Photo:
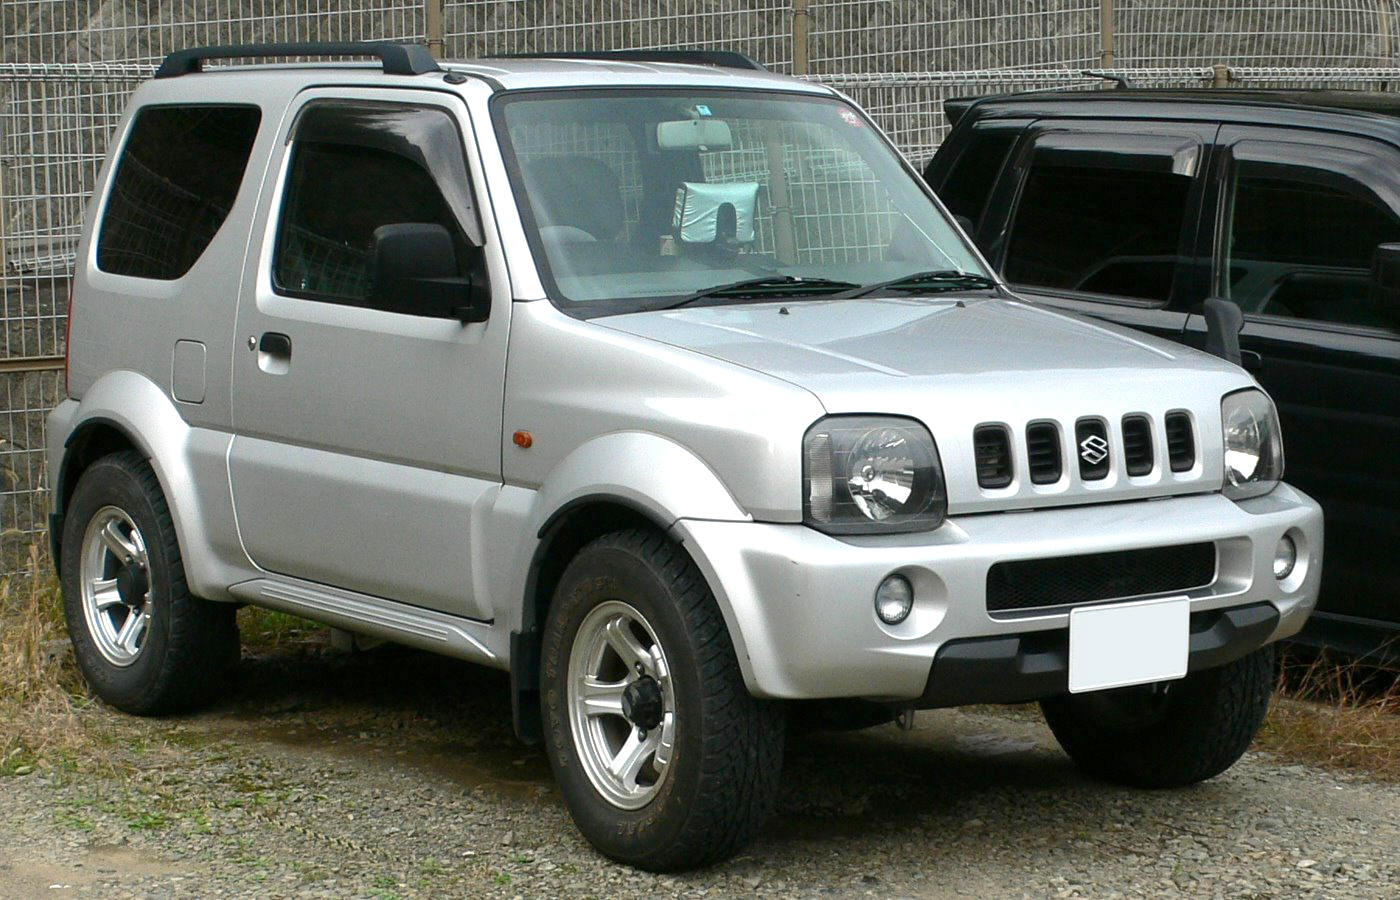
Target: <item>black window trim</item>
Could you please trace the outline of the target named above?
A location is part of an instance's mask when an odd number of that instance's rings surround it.
[[[283,142],[285,148],[278,187],[281,193],[275,217],[272,221],[273,247],[269,263],[268,276],[272,292],[278,296],[413,318],[421,317],[374,305],[370,298],[355,298],[315,291],[295,290],[279,284],[277,277],[277,266],[282,248],[283,226],[289,199],[288,182],[292,174],[298,132],[304,112],[316,105],[325,104],[377,105],[437,110],[445,114],[457,136],[457,144],[461,150],[461,161],[466,177],[463,184],[472,217],[469,222],[462,222],[454,210],[448,205],[469,243],[479,247],[485,246],[480,206],[471,178],[473,171],[465,137],[451,104],[444,102],[432,102],[426,99],[403,100],[380,97],[314,96],[302,102],[296,110]],[[435,184],[440,184],[437,174],[429,167],[424,168]],[[457,95],[437,92],[448,97]]]
[[[973,220],[969,235],[976,243],[989,219],[988,210],[997,191],[1014,167],[1022,137],[1035,120],[1025,117],[1013,119],[983,118],[972,121],[966,128],[966,133],[958,137],[959,149],[957,154],[937,172],[931,170],[940,163],[937,154],[925,168],[925,172],[936,176],[937,186],[928,178],[924,179],[941,203],[943,189],[964,161],[975,142],[1004,135],[1009,139],[995,173],[988,183],[979,203],[977,216]],[[943,207],[951,216],[953,210]]]
[[[1107,128],[1111,123],[1098,120],[1075,123],[1041,119],[1026,127],[1019,144],[1008,156],[1009,165],[1003,168],[1002,180],[1012,180],[1014,186],[1008,206],[1009,212],[1002,221],[993,266],[1000,273],[1004,271],[1011,235],[1014,229],[1039,143],[1046,136],[1063,134],[1084,135],[1113,135]],[[1147,310],[1164,310],[1177,308],[1182,287],[1182,273],[1179,267],[1173,274],[1172,285],[1165,300],[1157,300],[1061,288],[1046,287],[1007,281],[1012,291]],[[1178,238],[1178,258],[1185,259],[1193,258],[1203,198],[1203,181],[1209,168],[1210,142],[1196,137],[1200,149],[1191,173],[1180,176],[1191,179]],[[1214,128],[1214,123],[1193,121],[1167,124]],[[1153,131],[1149,129],[1145,134],[1167,138],[1183,137],[1167,131]],[[988,201],[997,195],[998,188],[994,187]],[[1124,166],[1134,171],[1146,171],[1138,167]]]
[[[1264,128],[1251,127],[1248,133],[1227,142],[1223,140],[1219,143],[1215,171],[1216,205],[1212,218],[1214,233],[1211,240],[1212,266],[1210,283],[1213,296],[1228,297],[1229,293],[1225,290],[1227,245],[1233,220],[1233,193],[1230,189],[1241,161],[1236,157],[1235,147],[1242,143],[1258,143],[1292,152],[1293,158],[1249,159],[1262,164],[1331,171],[1371,189],[1360,172],[1349,167],[1329,166],[1306,154],[1305,148],[1320,146],[1315,141],[1303,140],[1299,134],[1272,129],[1266,134]],[[1247,330],[1250,323],[1324,333],[1400,340],[1400,327],[1393,329],[1247,311],[1244,315]],[[1391,203],[1372,190],[1373,197],[1400,220],[1400,184],[1397,184],[1397,203]],[[1371,154],[1377,165],[1367,171],[1380,173],[1385,162],[1376,154]],[[1340,147],[1358,156],[1366,156],[1368,151],[1352,146]],[[1356,138],[1380,149],[1387,145],[1365,138]],[[1339,133],[1309,131],[1304,134],[1326,135],[1335,139]]]
[[[164,102],[146,103],[132,110],[118,147],[112,153],[113,166],[102,193],[100,205],[96,211],[94,228],[89,247],[89,261],[92,271],[103,277],[135,280],[147,284],[177,285],[190,275],[221,234],[225,225],[249,189],[249,166],[267,120],[266,111],[260,103],[224,101],[202,101],[198,102]],[[101,268],[99,261],[99,252],[102,234],[106,226],[111,198],[121,172],[122,163],[141,114],[148,110],[166,108],[186,109],[199,108],[254,109],[258,112],[258,120],[249,155],[228,213],[210,241],[192,263],[188,269],[176,278],[166,279],[120,273]],[[260,193],[261,177],[255,190]]]

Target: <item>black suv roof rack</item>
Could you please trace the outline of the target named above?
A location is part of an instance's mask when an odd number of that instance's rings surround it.
[[[745,54],[734,51],[702,50],[697,49],[681,50],[640,49],[636,50],[537,52],[493,55],[499,59],[555,59],[578,60],[605,60],[631,62],[650,62],[701,65],[724,68],[767,71],[765,66]]]
[[[220,45],[187,49],[173,52],[167,56],[155,73],[155,78],[169,78],[200,72],[204,61],[212,59],[236,59],[282,57],[331,56],[366,56],[379,58],[385,74],[416,75],[442,71],[426,47],[421,45],[389,42],[298,42],[283,43]]]

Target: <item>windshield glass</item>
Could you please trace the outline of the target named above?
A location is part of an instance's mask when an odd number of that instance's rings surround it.
[[[641,90],[613,90],[522,93],[502,96],[494,112],[527,229],[547,291],[563,306],[584,314],[659,308],[718,286],[766,278],[769,290],[788,296],[803,293],[801,280],[822,279],[860,287],[932,270],[988,274],[956,231],[862,114],[838,99],[781,92]]]

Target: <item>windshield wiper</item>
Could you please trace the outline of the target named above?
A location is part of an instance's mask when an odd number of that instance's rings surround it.
[[[698,291],[673,302],[656,307],[660,309],[673,309],[688,305],[700,300],[714,298],[739,299],[764,298],[776,295],[789,296],[813,295],[818,296],[837,294],[862,287],[855,283],[816,277],[805,277],[790,275],[776,275],[759,277],[716,286]]]
[[[862,287],[842,295],[844,297],[863,297],[885,290],[903,291],[913,293],[932,293],[995,288],[997,284],[994,280],[978,274],[948,269],[916,273]]]

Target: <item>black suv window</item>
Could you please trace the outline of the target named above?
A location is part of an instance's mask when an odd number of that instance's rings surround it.
[[[1008,281],[1019,285],[1106,294],[1163,302],[1168,301],[1177,262],[1192,178],[1172,172],[1054,164],[1034,163],[1029,171],[1007,245],[1004,273]]]
[[[119,160],[98,233],[97,264],[102,271],[121,275],[164,280],[178,279],[187,272],[212,241],[227,216],[241,184],[260,120],[260,110],[252,106],[157,106],[142,108],[137,114]]]
[[[1371,259],[1378,244],[1400,241],[1400,221],[1366,186],[1340,173],[1294,165],[1246,161],[1239,164],[1232,186],[1233,200],[1224,259],[1229,295],[1247,312],[1362,326],[1395,327],[1400,311],[1377,309],[1371,295]]]
[[[939,197],[953,215],[965,218],[975,226],[979,225],[987,204],[992,187],[1019,132],[1004,128],[995,130],[985,130],[973,133],[937,193]]]
[[[309,104],[298,118],[273,264],[273,284],[284,294],[351,305],[369,305],[373,272],[374,232],[383,225],[418,223],[442,225],[453,238],[459,260],[467,260],[470,243],[461,222],[476,223],[459,132],[447,111],[433,107],[358,101],[326,101]]]

